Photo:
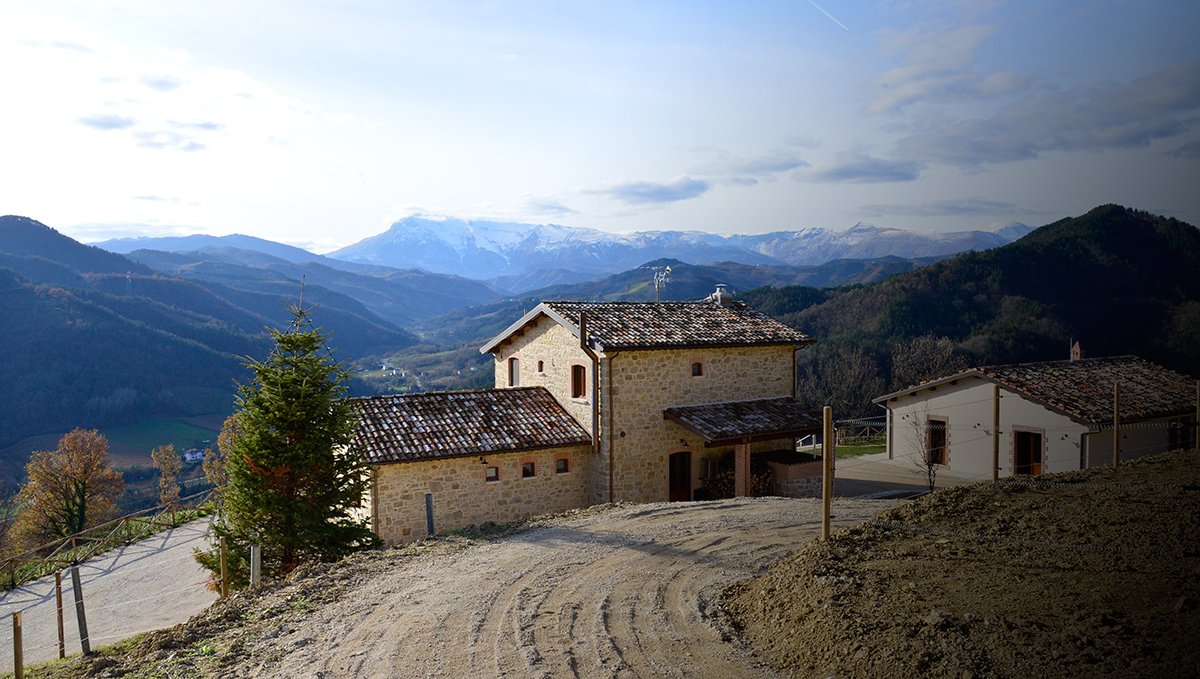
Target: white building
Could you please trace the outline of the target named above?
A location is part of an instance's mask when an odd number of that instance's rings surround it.
[[[998,476],[1068,471],[1112,462],[1115,385],[1119,385],[1120,415],[1120,458],[1124,460],[1180,448],[1196,448],[1196,424],[1200,407],[1200,382],[1136,357],[1127,356],[980,367],[878,397],[875,402],[887,409],[888,453],[891,459],[922,465],[926,459],[961,476],[990,479],[993,471],[993,446],[998,443]],[[993,440],[996,405],[999,417],[999,442]]]

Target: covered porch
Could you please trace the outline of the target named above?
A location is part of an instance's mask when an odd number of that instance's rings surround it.
[[[663,418],[675,423],[703,440],[706,448],[734,447],[734,485],[736,498],[749,495],[751,445],[760,442],[790,439],[789,449],[794,451],[796,437],[822,433],[822,412],[791,397],[775,398],[685,406],[675,406],[664,409]]]

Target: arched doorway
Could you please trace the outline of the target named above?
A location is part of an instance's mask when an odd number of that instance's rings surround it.
[[[691,451],[685,451],[674,453],[669,456],[669,501],[691,501]]]

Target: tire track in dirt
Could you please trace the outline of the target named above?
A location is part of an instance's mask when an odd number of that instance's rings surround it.
[[[820,534],[819,501],[759,498],[718,502],[639,505],[584,517],[448,555],[408,563],[373,579],[278,638],[278,658],[240,676],[331,677],[335,676],[494,677],[570,677],[582,679],[624,679],[630,677],[774,677],[770,671],[757,665],[712,622],[712,604],[724,585],[756,574]],[[839,500],[835,504],[836,525],[856,524],[891,504],[861,500]]]

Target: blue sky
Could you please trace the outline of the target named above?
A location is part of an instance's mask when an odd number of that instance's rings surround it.
[[[1037,226],[1111,201],[1200,224],[1200,40],[1200,2],[789,2],[785,3],[605,2],[201,2],[9,0],[0,9],[0,214],[25,214],[86,242],[115,236],[243,233],[326,251],[374,234],[410,213],[580,226],[612,231],[670,229],[749,233],[855,224],[942,231],[983,228],[1015,220]]]

